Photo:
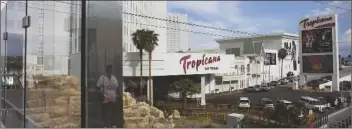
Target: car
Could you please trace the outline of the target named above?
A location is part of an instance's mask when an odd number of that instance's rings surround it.
[[[267,98],[261,98],[259,104],[265,108],[263,109],[274,109],[274,105],[271,99]]]
[[[314,88],[318,88],[320,84],[324,83],[323,82],[319,80],[312,80],[308,82],[307,81],[307,86],[310,87]]]
[[[270,89],[270,87],[265,85],[261,85],[259,88],[260,91],[269,91]]]
[[[245,91],[250,92],[255,92],[259,91],[259,88],[256,86],[250,86],[246,88],[245,87]]]
[[[278,100],[277,104],[278,103],[284,104],[287,109],[293,108],[294,106],[292,102],[291,101],[280,99],[282,100]]]
[[[312,109],[313,111],[324,112],[325,112],[326,107],[327,105],[318,99],[308,96],[301,96],[299,100],[300,103],[304,104],[307,109]]]
[[[240,97],[238,101],[239,105],[239,108],[250,108],[250,101],[248,97]]]
[[[331,108],[331,104],[326,101],[324,97],[319,97],[316,99],[320,100],[324,105],[325,103],[326,108]]]
[[[289,82],[288,79],[284,78],[283,78],[279,80],[279,83],[282,85],[284,85],[288,83]]]
[[[279,86],[279,82],[277,81],[272,81],[267,85],[272,86],[276,86],[274,87]]]
[[[294,81],[296,77],[292,76],[293,77],[289,77],[285,78],[289,81],[287,82],[293,82]]]
[[[321,79],[325,79],[331,81],[332,81],[332,76],[323,76],[325,77],[321,77]]]

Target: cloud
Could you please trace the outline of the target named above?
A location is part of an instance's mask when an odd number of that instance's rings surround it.
[[[262,28],[270,28],[271,32],[272,26],[276,27],[280,26],[284,24],[283,20],[281,20],[264,15],[261,17],[252,17],[245,14],[245,9],[242,9],[241,6],[242,2],[238,1],[168,1],[168,9],[172,11],[177,13],[178,11],[187,13],[189,17],[189,21],[190,23],[203,25],[229,29],[247,32],[256,33],[262,33],[268,30]],[[211,29],[190,26],[189,29],[192,31],[208,33],[222,35],[222,36],[213,36],[204,34],[189,33],[189,44],[192,49],[211,49],[218,48],[218,45],[215,41],[215,39],[225,38],[224,36],[233,37],[242,36],[239,34]],[[260,21],[260,24],[257,22]]]
[[[351,28],[347,30],[346,30],[344,34],[343,42],[346,43],[351,44]]]
[[[305,15],[308,17],[313,16],[323,15],[332,14],[339,14],[347,12],[347,10],[344,10],[347,9],[351,9],[351,1],[334,1],[330,2],[325,2],[324,1],[325,5],[321,3],[316,3],[323,6],[325,6],[325,8],[321,9],[315,9],[310,11],[309,14]],[[343,8],[345,8],[346,9],[342,9]],[[340,7],[342,8],[338,8],[339,7]]]

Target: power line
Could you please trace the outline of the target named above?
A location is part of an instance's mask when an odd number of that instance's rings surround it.
[[[244,34],[242,33],[248,34],[252,34],[256,36],[264,36],[266,35],[261,35],[253,33],[238,31],[227,29],[220,28],[209,26],[194,24],[192,23],[182,22],[171,20],[160,18],[143,15],[140,15],[131,13],[121,12],[124,14],[135,16],[136,16],[153,19],[169,22],[173,22],[175,23],[189,25],[197,27],[205,28],[209,29],[213,29],[217,30],[230,32],[235,33],[239,33]],[[142,24],[144,25],[156,27],[160,28],[164,28],[169,29],[182,31],[194,33],[207,35],[223,37],[224,38],[235,38],[237,37],[226,36],[217,34],[202,32],[193,31],[189,30],[185,30],[173,28],[164,27],[160,26],[145,24],[141,23],[137,23],[138,24]],[[60,11],[47,9],[43,8],[39,8],[28,6],[30,8],[47,10],[48,11],[54,11],[59,13],[72,14],[78,15],[77,13],[73,13]],[[130,23],[134,23],[136,24],[135,22],[124,21],[122,22]],[[72,3],[60,2],[59,3],[71,4]],[[14,3],[19,3],[24,4],[23,2],[16,2]],[[341,43],[350,43],[348,42],[338,42]],[[72,4],[75,5],[79,6],[79,4]],[[25,5],[21,5],[19,6],[23,6]],[[59,1],[54,1],[57,2]],[[52,6],[54,5],[49,5]],[[13,2],[12,0],[11,2]],[[318,0],[317,2],[319,2]],[[47,3],[46,5],[48,5]]]
[[[228,29],[218,27],[202,25],[186,22],[182,22],[173,20],[170,20],[165,18],[161,18],[150,16],[138,14],[126,12],[121,12],[124,14],[135,16],[142,17],[146,18],[153,19],[161,21],[170,22],[181,24],[192,26],[204,28],[216,30],[222,31],[229,32],[237,34],[247,35],[252,36],[259,36],[263,34],[258,34],[254,33],[241,31]],[[62,2],[58,2],[61,3],[69,4],[71,3]],[[79,4],[73,4],[71,5],[75,5],[79,6]]]
[[[194,33],[199,34],[208,35],[221,37],[226,38],[235,38],[235,37],[220,35],[221,34],[216,34],[204,32],[200,32],[188,30],[180,29],[166,27],[154,25],[147,24],[141,23],[132,22],[126,21],[124,21],[122,22],[134,24],[139,24],[148,26],[162,28],[174,30],[178,30],[181,31]],[[72,13],[60,11],[55,10],[45,9],[43,7],[43,11],[44,10],[58,12],[58,13],[73,14],[77,15],[76,13]],[[38,9],[42,9],[42,8],[40,8],[28,6],[29,8]],[[17,10],[20,11],[22,10]]]
[[[312,1],[318,3],[325,5],[336,8],[341,9],[348,11],[351,11],[351,9],[349,9],[342,7],[334,5],[333,5],[326,3],[318,1],[314,1],[316,0]]]
[[[149,16],[138,14],[131,13],[125,12],[121,12],[124,14],[135,16],[148,18],[150,19],[154,19],[162,21],[171,22],[180,24],[184,24],[186,25],[199,27],[211,29],[224,31],[229,32],[231,32],[237,34],[241,34],[253,36],[259,36],[260,34],[253,33],[241,31],[239,31],[227,29],[216,27],[211,26],[201,25],[185,22],[176,21],[162,18],[155,17]]]
[[[153,25],[146,24],[133,22],[125,21],[122,22],[134,24],[139,24],[153,27],[162,28],[173,30],[176,30],[181,31],[194,33],[207,35],[216,36],[222,37],[225,38],[234,38],[236,37],[227,36],[216,34],[208,33],[204,32],[190,31],[192,30],[179,29],[166,27]]]

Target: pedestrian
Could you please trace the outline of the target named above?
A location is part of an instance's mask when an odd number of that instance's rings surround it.
[[[106,128],[116,128],[117,113],[118,109],[116,102],[118,95],[117,91],[118,83],[118,82],[115,76],[113,75],[112,74],[112,65],[108,65],[106,68],[106,74],[105,74],[101,76],[100,77],[97,83],[97,90],[99,94],[100,92],[100,99],[102,103],[102,114],[104,126]]]

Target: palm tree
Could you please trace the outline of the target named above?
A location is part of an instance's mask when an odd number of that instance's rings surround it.
[[[141,30],[137,30],[133,33],[132,33],[131,37],[132,35],[132,41],[135,46],[139,51],[140,61],[140,95],[142,95],[143,90],[142,86],[143,88],[143,68],[142,70],[143,64],[142,66],[143,60],[143,49],[145,49],[146,40],[147,38],[146,39],[147,30],[143,29]]]
[[[151,67],[152,53],[154,50],[157,45],[158,47],[158,43],[156,43],[160,40],[158,38],[159,34],[156,33],[152,30],[146,30],[145,35],[145,40],[144,49],[147,53],[148,51],[149,65],[149,78],[148,76],[149,83],[148,81],[149,85],[149,89],[148,91],[150,95],[150,98],[148,98],[151,104],[152,105],[153,105],[153,101],[151,95],[152,97],[151,90],[154,90],[150,88],[152,83],[151,82],[152,78],[151,73]]]
[[[201,92],[200,91],[200,86],[196,85],[193,81],[187,78],[183,78],[183,79],[178,80],[174,82],[170,85],[170,92],[174,93],[177,92],[175,93],[180,93],[183,100],[183,108],[186,109],[187,101],[187,95],[191,95],[197,93]]]
[[[278,51],[278,56],[280,60],[281,58],[281,73],[280,74],[282,75],[280,75],[282,79],[283,71],[283,60],[287,57],[288,53],[286,49],[282,48]]]

